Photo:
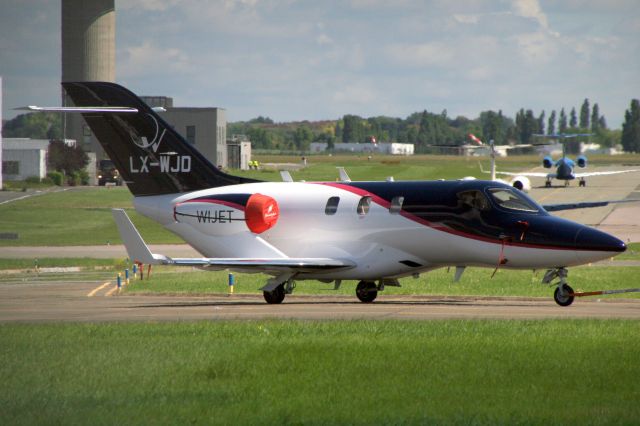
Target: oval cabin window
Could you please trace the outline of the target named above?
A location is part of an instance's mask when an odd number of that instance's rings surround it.
[[[360,199],[360,200],[357,207],[357,213],[360,215],[365,215],[369,212],[371,201],[371,197],[369,196],[365,196]]]
[[[332,197],[328,199],[325,209],[325,214],[328,215],[332,215],[336,214],[338,207],[340,199],[339,197]]]

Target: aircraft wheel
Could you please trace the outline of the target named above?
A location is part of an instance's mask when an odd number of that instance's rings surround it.
[[[284,284],[281,284],[272,291],[271,292],[265,291],[263,293],[265,301],[269,304],[278,304],[282,303],[285,297],[285,293]]]
[[[582,180],[580,180],[579,183],[579,187],[586,187],[586,181]]]
[[[550,186],[551,188],[551,183],[550,181],[546,181],[545,183],[545,187],[549,188]]]
[[[376,299],[377,295],[377,288],[374,282],[367,281],[360,281],[356,288],[356,294],[359,300],[364,303],[371,303]]]
[[[557,287],[554,293],[554,299],[557,304],[564,307],[571,305],[573,302],[575,297],[571,295],[574,291],[569,285],[563,283],[563,295],[560,291],[560,286]]]

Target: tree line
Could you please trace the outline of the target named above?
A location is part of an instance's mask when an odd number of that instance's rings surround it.
[[[366,143],[371,141],[413,143],[417,153],[428,152],[435,146],[448,145],[461,145],[469,142],[468,134],[472,133],[484,141],[492,140],[497,144],[525,144],[534,142],[538,134],[552,135],[559,133],[591,133],[590,141],[608,148],[622,143],[624,150],[631,152],[640,152],[640,106],[637,99],[632,100],[630,108],[626,113],[622,130],[608,128],[605,116],[600,113],[599,105],[595,103],[591,107],[589,99],[585,99],[580,108],[552,110],[548,116],[544,110],[537,114],[530,109],[519,109],[513,118],[505,116],[502,111],[483,111],[475,120],[461,116],[450,118],[445,109],[439,113],[426,111],[413,113],[404,119],[382,116],[366,118],[349,114],[335,121],[283,123],[274,123],[271,119],[263,117],[248,121],[228,123],[228,134],[246,134],[256,149],[308,151],[311,142],[326,142],[331,150],[340,142]]]
[[[325,142],[332,150],[336,143],[345,142],[367,143],[372,141],[410,143],[414,144],[417,153],[428,152],[432,147],[440,145],[461,145],[468,142],[468,134],[472,133],[484,141],[493,140],[497,144],[533,143],[536,134],[575,133],[592,133],[590,141],[606,147],[621,144],[626,152],[640,152],[640,101],[633,99],[628,110],[621,130],[609,130],[605,117],[601,114],[597,102],[592,107],[586,98],[580,108],[553,110],[547,115],[544,110],[537,114],[530,109],[520,109],[513,118],[505,116],[502,111],[482,111],[475,120],[460,116],[453,118],[448,116],[447,109],[438,113],[429,111],[415,112],[404,119],[384,116],[365,118],[356,115],[348,114],[337,120],[274,123],[270,118],[261,116],[248,121],[228,123],[227,136],[242,134],[247,136],[255,149],[307,152],[312,142]],[[3,125],[4,137],[27,137],[53,140],[62,138],[61,115],[52,113],[21,114]]]

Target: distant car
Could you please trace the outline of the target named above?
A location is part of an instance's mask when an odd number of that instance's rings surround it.
[[[122,185],[122,179],[118,171],[115,166],[111,160],[100,160],[99,167],[97,172],[98,184],[100,186],[104,186],[108,183],[118,186]]]

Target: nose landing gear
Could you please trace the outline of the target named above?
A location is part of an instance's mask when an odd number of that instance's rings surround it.
[[[550,284],[554,279],[559,278],[559,282],[557,283],[557,287],[554,292],[554,301],[560,306],[566,307],[572,304],[575,298],[573,289],[568,285],[566,281],[568,273],[567,269],[563,267],[558,267],[560,268],[551,269],[546,272],[542,282],[544,284]]]

